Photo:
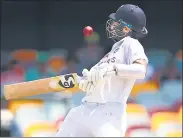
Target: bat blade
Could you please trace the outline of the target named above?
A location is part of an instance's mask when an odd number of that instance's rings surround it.
[[[7,100],[14,99],[18,99],[30,96],[34,96],[36,95],[49,93],[54,92],[59,92],[67,90],[67,91],[71,92],[75,92],[80,90],[78,87],[78,82],[79,76],[75,73],[71,73],[73,74],[68,74],[54,77],[42,79],[37,80],[33,81],[19,83],[7,85],[4,86],[4,93],[5,97]]]

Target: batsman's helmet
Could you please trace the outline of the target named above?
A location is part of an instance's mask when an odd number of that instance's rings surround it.
[[[112,38],[114,41],[118,41],[125,37],[126,36],[130,36],[136,39],[139,39],[144,37],[148,32],[146,28],[146,16],[142,9],[135,5],[129,4],[124,4],[126,5],[122,5],[116,12],[109,15],[109,19],[106,24],[106,29],[108,38]],[[124,32],[123,28],[126,27],[127,27],[131,29],[131,31],[129,32]]]

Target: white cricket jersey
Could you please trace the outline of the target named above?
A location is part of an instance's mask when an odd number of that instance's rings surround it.
[[[126,103],[134,84],[136,80],[137,79],[125,78],[118,76],[106,76],[108,77],[104,77],[104,81],[97,84],[93,92],[87,92],[85,97],[82,100],[82,102],[89,102],[102,103],[115,102]],[[108,53],[94,66],[90,69],[92,70],[96,68],[100,68],[102,65],[106,65],[106,67],[116,63],[120,64],[124,64],[128,65],[133,63],[135,60],[140,59],[144,59],[148,62],[147,56],[145,55],[143,46],[140,43],[137,39],[134,39],[130,37],[126,37],[121,40],[115,43],[112,48],[110,52]]]

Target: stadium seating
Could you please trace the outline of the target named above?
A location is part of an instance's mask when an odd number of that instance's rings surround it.
[[[48,119],[45,112],[44,112],[43,108],[38,105],[37,107],[34,103],[33,105],[29,104],[25,105],[27,104],[23,105],[17,109],[15,116],[15,121],[17,125],[17,126],[20,130],[20,131],[23,136],[26,132],[29,126],[31,126],[31,125],[41,121],[41,122],[43,121],[47,121]]]
[[[65,115],[64,117],[62,116],[58,118],[55,122],[57,128],[58,130],[61,126],[65,118]]]
[[[182,106],[182,102],[183,104],[182,100],[183,99],[179,100],[178,100],[173,103],[171,108],[175,110],[173,111],[179,111]]]
[[[37,67],[36,66],[32,66],[28,68],[25,72],[25,80],[28,81],[36,80],[41,78],[40,72],[39,71]]]
[[[182,100],[182,81],[177,81],[173,80],[175,81],[165,81],[163,84],[161,88],[161,92],[165,95],[166,95],[167,99],[165,100],[167,100],[173,104],[174,103],[179,100]]]
[[[51,57],[48,61],[48,65],[51,71],[56,72],[60,72],[64,67],[65,69],[65,65],[66,67],[65,59],[59,56],[55,57]]]
[[[182,55],[183,51],[181,50],[176,53],[175,62],[176,67],[181,74],[182,72],[182,60],[183,56]]]
[[[57,129],[56,124],[48,122],[49,121],[39,121],[37,122],[32,124],[27,127],[24,131],[24,137],[38,137],[43,136],[50,137],[54,136],[55,132],[56,134]]]
[[[140,93],[142,94],[137,95],[135,99],[136,101],[136,103],[144,105],[148,110],[153,109],[159,107],[164,107],[166,108],[170,106],[172,104],[168,102],[170,101],[168,101],[164,99],[164,95],[160,92],[153,93],[145,92]]]
[[[5,129],[9,130],[9,128],[10,128],[14,117],[12,113],[7,109],[1,109],[1,129]]]
[[[127,105],[127,128],[138,125],[149,125],[150,123],[150,119],[147,111],[145,107],[142,105],[130,103],[128,104]]]
[[[180,124],[178,120],[177,113],[173,112],[159,112],[154,114],[153,114],[151,118],[151,127],[153,132],[157,132],[158,134],[158,129],[161,129],[161,125],[165,126],[165,128],[163,127],[165,129],[168,131],[169,131],[169,127],[172,131],[172,128],[176,128],[176,126]],[[162,131],[160,131],[160,134],[162,134]]]
[[[155,136],[164,137],[178,137],[182,136],[182,81],[178,80],[168,80],[158,84],[155,81],[149,80],[148,81],[136,83],[132,90],[131,94],[128,100],[127,109],[127,127],[126,136],[131,137],[151,137]],[[62,123],[67,113],[71,107],[77,106],[81,103],[81,99],[84,97],[85,93],[79,91],[78,93],[62,95],[52,94],[42,95],[36,96],[26,100],[14,100],[8,101],[8,108],[13,118],[12,136],[40,137],[53,136]],[[1,82],[1,86],[12,83],[33,80],[43,78],[46,76],[53,76],[68,65],[65,59],[67,56],[67,52],[60,49],[54,49],[49,51],[25,50],[20,50],[12,52],[11,57],[7,58],[6,62],[13,57],[22,63],[17,65],[13,72],[6,78],[7,74],[1,74],[2,79],[7,81]],[[159,67],[163,67],[172,55],[166,50],[155,50],[148,53],[149,60],[157,72]],[[182,55],[179,53],[175,59],[175,64],[179,71],[182,72]],[[47,72],[45,76],[42,75],[39,69],[38,63],[45,63]],[[82,67],[79,62],[76,66],[72,66],[71,71],[81,71]],[[3,97],[3,87],[1,87],[1,94]],[[62,102],[67,98],[69,102]],[[6,54],[3,54],[4,58],[6,58]],[[14,75],[19,76],[14,79]],[[39,100],[32,100],[37,98]]]
[[[138,104],[132,103],[128,103],[127,106],[127,127],[126,136],[129,137],[150,137],[154,136],[154,134],[151,130],[151,128],[150,121],[151,123],[150,117],[148,113],[148,111],[145,107],[145,106]]]
[[[138,94],[144,91],[148,92],[149,93],[153,93],[158,91],[159,89],[159,87],[156,82],[150,81],[146,81],[148,82],[139,83],[135,84],[133,88],[131,93],[131,97],[135,98]]]
[[[58,118],[63,117],[67,114],[68,107],[66,106],[64,102],[58,101],[50,101],[52,100],[45,102],[44,107],[43,107],[45,111],[46,113],[47,111],[47,116],[48,120],[54,122],[52,121],[56,122]]]
[[[150,64],[153,65],[154,69],[155,68],[165,67],[165,66],[170,58],[172,57],[172,54],[167,50],[153,49],[149,49],[147,52],[147,54],[149,61]]]
[[[126,132],[126,135],[124,136],[129,137],[152,137],[156,135],[151,131],[151,130],[150,126],[146,125],[138,125],[130,127],[129,127]]]
[[[183,118],[182,111],[182,106],[181,106],[178,113],[178,117],[181,124],[182,122],[182,116]]]
[[[14,51],[11,53],[12,58],[21,62],[32,62],[36,61],[37,57],[37,50],[31,49],[27,50],[29,49],[22,49]]]
[[[14,115],[16,113],[17,109],[21,107],[23,105],[30,105],[28,104],[38,106],[43,106],[44,102],[41,100],[31,99],[33,100],[27,99],[28,100],[23,99],[25,100],[12,100],[8,102],[8,108]]]
[[[152,118],[153,114],[155,114],[159,112],[175,112],[175,110],[171,107],[160,107],[162,106],[154,108],[153,108],[149,110],[149,114]]]
[[[46,60],[48,60],[50,55],[49,52],[45,51],[38,51],[37,55],[36,60],[37,61],[40,63],[44,63],[48,61]]]
[[[155,131],[156,136],[161,137],[165,137],[168,133],[172,133],[176,131],[177,132],[178,130],[178,132],[182,131],[182,125],[181,124],[177,122],[173,122],[170,120],[171,121],[162,122],[160,123],[158,129],[157,127],[156,133]]]
[[[164,136],[167,137],[175,137],[173,138],[178,137],[182,137],[182,131],[175,131],[173,132],[169,132]]]

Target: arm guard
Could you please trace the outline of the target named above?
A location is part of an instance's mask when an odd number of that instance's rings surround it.
[[[129,65],[121,64],[115,64],[114,67],[116,71],[117,75],[125,78],[129,78],[140,79],[144,79],[145,77],[146,71],[146,67],[144,65],[140,64],[133,64]]]

